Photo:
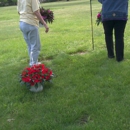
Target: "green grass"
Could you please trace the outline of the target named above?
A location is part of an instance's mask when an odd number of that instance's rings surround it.
[[[32,93],[24,86],[20,86],[19,81],[19,76],[24,67],[28,66],[28,55],[26,45],[21,32],[20,32],[18,23],[19,19],[15,6],[7,7],[0,7],[0,51],[0,106],[0,130],[130,130],[130,83],[129,79],[130,75],[130,58],[129,51],[130,45],[129,38],[130,40],[129,32],[130,22],[128,21],[125,34],[125,60],[119,64],[115,59],[107,59],[106,50],[102,25],[98,26],[95,25],[96,16],[102,7],[97,1],[93,1],[93,15],[94,37],[95,48],[93,51],[91,40],[91,26],[89,4],[89,0],[77,0],[77,1],[45,3],[41,5],[47,8],[49,8],[54,11],[55,17],[54,23],[49,25],[51,31],[47,34],[44,33],[44,28],[40,28],[40,34],[42,47],[39,59],[44,64],[52,69],[55,74],[55,77],[52,84],[48,83],[45,84],[43,92],[37,93]]]

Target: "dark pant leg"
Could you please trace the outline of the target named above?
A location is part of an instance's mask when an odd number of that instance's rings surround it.
[[[115,22],[114,26],[115,36],[115,45],[116,57],[117,61],[122,61],[124,57],[124,34],[126,23],[126,21],[120,20],[115,20],[117,21],[113,21]]]
[[[109,58],[113,58],[114,57],[114,53],[113,42],[113,31],[114,27],[114,23],[111,19],[111,21],[103,21],[103,24],[105,36],[105,40],[107,49],[108,55]]]

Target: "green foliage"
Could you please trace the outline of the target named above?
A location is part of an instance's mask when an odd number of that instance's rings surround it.
[[[17,3],[17,0],[12,0],[13,3]]]
[[[24,87],[20,86],[19,81],[19,76],[21,72],[28,64],[29,59],[25,42],[19,28],[19,17],[16,10],[16,6],[6,7],[0,7],[0,49],[1,47],[0,56],[0,130],[129,130],[130,126],[129,122],[130,118],[129,114],[130,110],[130,85],[129,83],[130,71],[129,67],[130,63],[129,47],[130,49],[129,38],[130,31],[129,29],[130,25],[128,20],[125,36],[125,58],[123,62],[119,63],[114,59],[108,59],[107,56],[102,25],[98,26],[95,23],[97,14],[101,8],[101,6],[97,1],[93,1],[93,19],[95,51],[92,50],[91,37],[91,26],[89,4],[90,0],[77,0],[77,1],[45,3],[41,5],[46,8],[49,8],[54,11],[55,20],[52,24],[48,24],[51,32],[44,34],[45,29],[40,27],[41,47],[41,52],[39,58],[39,60],[53,70],[55,77],[52,84],[46,83],[42,93],[31,93]]]
[[[15,5],[16,5],[17,1],[18,0],[1,0],[0,2],[0,6]]]

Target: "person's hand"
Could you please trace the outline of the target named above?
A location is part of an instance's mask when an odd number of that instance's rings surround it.
[[[46,34],[49,30],[49,28],[46,24],[45,29]]]
[[[47,33],[49,30],[48,26],[45,31]]]
[[[42,24],[43,24],[45,28],[45,29],[46,34],[49,30],[49,28],[46,23],[43,19],[39,11],[40,10],[35,11],[34,13]]]

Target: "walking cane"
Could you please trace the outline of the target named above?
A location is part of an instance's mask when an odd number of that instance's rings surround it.
[[[94,43],[93,30],[93,25],[92,12],[92,0],[90,0],[90,9],[91,21],[91,29],[92,41],[92,47],[94,51]]]

